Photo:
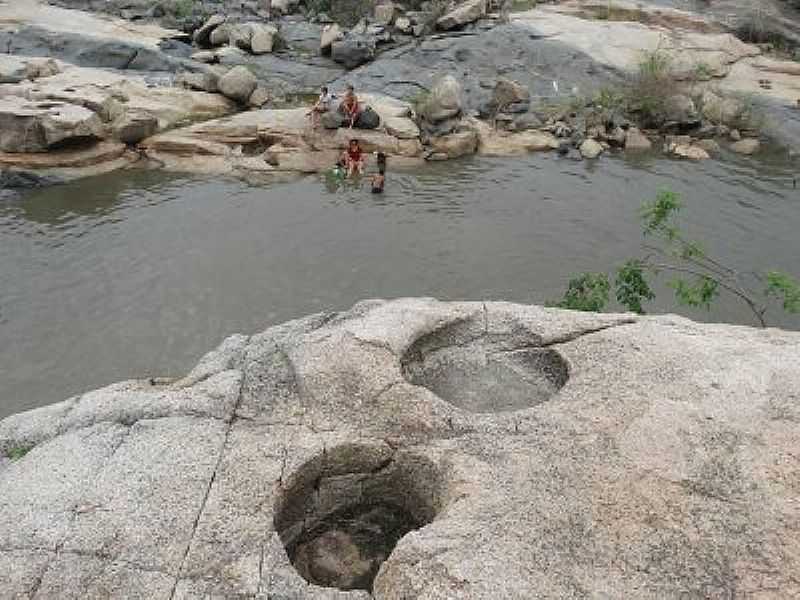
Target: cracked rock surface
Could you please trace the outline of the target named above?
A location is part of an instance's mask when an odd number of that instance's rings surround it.
[[[800,334],[722,325],[701,325],[675,316],[641,317],[579,313],[495,302],[447,303],[426,299],[361,302],[345,313],[319,314],[280,325],[253,336],[232,335],[181,380],[128,381],[0,421],[0,598],[287,599],[774,598],[800,597]]]

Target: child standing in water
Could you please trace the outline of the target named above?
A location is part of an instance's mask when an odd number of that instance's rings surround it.
[[[378,194],[383,193],[385,183],[386,161],[386,155],[382,152],[377,152],[377,161],[378,173],[373,176],[371,190],[373,194]]]

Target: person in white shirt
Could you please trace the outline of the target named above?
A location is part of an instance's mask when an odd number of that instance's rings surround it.
[[[322,87],[320,95],[317,101],[308,114],[310,116],[313,128],[319,126],[321,117],[322,114],[331,110],[332,98],[327,87]]]

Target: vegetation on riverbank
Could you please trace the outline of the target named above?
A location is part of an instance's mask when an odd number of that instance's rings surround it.
[[[20,446],[18,447],[14,447],[8,450],[6,453],[7,458],[13,461],[19,460],[28,454],[32,448],[24,446]]]
[[[699,242],[689,239],[678,223],[678,216],[682,207],[679,195],[665,189],[659,193],[654,201],[644,203],[641,214],[644,239],[642,256],[630,259],[617,269],[614,279],[615,298],[619,304],[633,312],[644,314],[644,304],[655,299],[656,295],[649,282],[649,277],[658,277],[664,272],[676,274],[667,284],[674,290],[676,301],[683,306],[709,309],[720,293],[730,294],[746,305],[760,326],[767,326],[766,313],[777,302],[784,311],[794,314],[800,313],[800,281],[787,273],[771,270],[754,277],[761,287],[757,288],[739,271],[710,256]],[[584,273],[570,280],[563,299],[550,305],[574,310],[600,312],[607,306],[612,288],[610,275],[602,273]]]

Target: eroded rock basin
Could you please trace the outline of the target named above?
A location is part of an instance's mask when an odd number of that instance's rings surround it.
[[[561,389],[569,378],[569,366],[562,356],[554,349],[535,347],[542,342],[532,337],[510,335],[495,337],[485,335],[475,338],[461,339],[459,326],[441,329],[415,342],[403,358],[404,375],[409,382],[425,387],[458,408],[477,413],[513,411],[531,407],[546,401]]]
[[[274,523],[293,566],[306,581],[320,586],[345,590],[358,589],[372,591],[376,575],[400,539],[408,533],[430,523],[438,510],[441,493],[437,468],[423,456],[387,454],[384,447],[348,446],[327,449],[321,458],[315,458],[291,475],[293,483],[278,498]]]

